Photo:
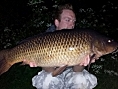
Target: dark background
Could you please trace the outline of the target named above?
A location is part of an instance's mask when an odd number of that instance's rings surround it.
[[[77,28],[91,28],[95,30],[99,31],[106,35],[113,38],[117,41],[118,41],[118,35],[117,37],[118,31],[118,3],[114,0],[63,0],[39,0],[44,2],[39,3],[34,3],[34,1],[39,1],[37,0],[32,0],[31,4],[29,0],[3,0],[1,1],[0,2],[0,50],[4,49],[14,47],[17,43],[26,38],[40,33],[45,31],[50,25],[53,21],[53,12],[55,9],[55,7],[52,7],[66,2],[67,3],[71,3],[74,7],[75,12],[77,16],[77,20],[76,25]],[[96,61],[96,63],[92,64],[89,72],[97,76],[98,80],[98,84],[96,88],[94,89],[117,89],[118,87],[118,52],[102,57],[101,56],[100,60]],[[27,65],[23,66],[19,63],[14,65],[9,69],[9,71],[0,76],[0,89],[36,89],[32,87],[31,80],[33,76],[37,74],[37,72],[41,70],[41,68],[31,68]]]

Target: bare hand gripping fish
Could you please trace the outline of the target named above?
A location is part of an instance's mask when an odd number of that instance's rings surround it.
[[[31,62],[35,63],[37,66],[44,67],[59,67],[63,65],[72,66],[82,63],[83,60],[88,54],[91,58],[94,54],[94,59],[97,59],[102,56],[113,52],[114,51],[118,48],[118,43],[113,40],[94,31],[92,30],[76,29],[71,30],[71,29],[69,30],[63,30],[52,32],[41,34],[30,38],[22,42],[18,45],[10,49],[8,49],[0,51],[0,74],[4,73],[5,72],[15,63],[24,61],[24,59],[26,59],[25,61],[28,65]]]

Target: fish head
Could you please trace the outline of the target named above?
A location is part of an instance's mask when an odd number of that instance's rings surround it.
[[[94,39],[93,46],[93,50],[96,55],[97,58],[95,59],[97,59],[102,56],[108,54],[109,54],[117,50],[118,48],[118,42],[117,42],[114,40],[110,38],[104,36],[100,36],[99,38],[99,35],[96,39],[95,41]]]
[[[116,42],[116,41],[112,39],[108,39],[108,40],[104,42],[105,47],[104,47],[106,51],[106,54],[112,53],[114,51],[118,49],[118,42]]]

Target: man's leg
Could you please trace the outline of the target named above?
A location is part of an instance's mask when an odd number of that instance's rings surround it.
[[[32,85],[38,89],[63,89],[64,86],[63,83],[64,85],[63,80],[63,74],[59,75],[55,77],[52,76],[52,73],[45,72],[43,69],[42,71],[37,74],[39,75],[34,76],[32,79]]]
[[[66,88],[64,89],[93,89],[97,84],[97,78],[93,75],[89,73],[89,72],[84,69],[82,72],[72,72],[68,73],[65,79],[68,79],[64,81],[66,81]]]

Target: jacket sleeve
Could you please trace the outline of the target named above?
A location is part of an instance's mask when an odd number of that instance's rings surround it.
[[[51,25],[46,31],[47,32],[54,32],[56,29],[55,25]]]

